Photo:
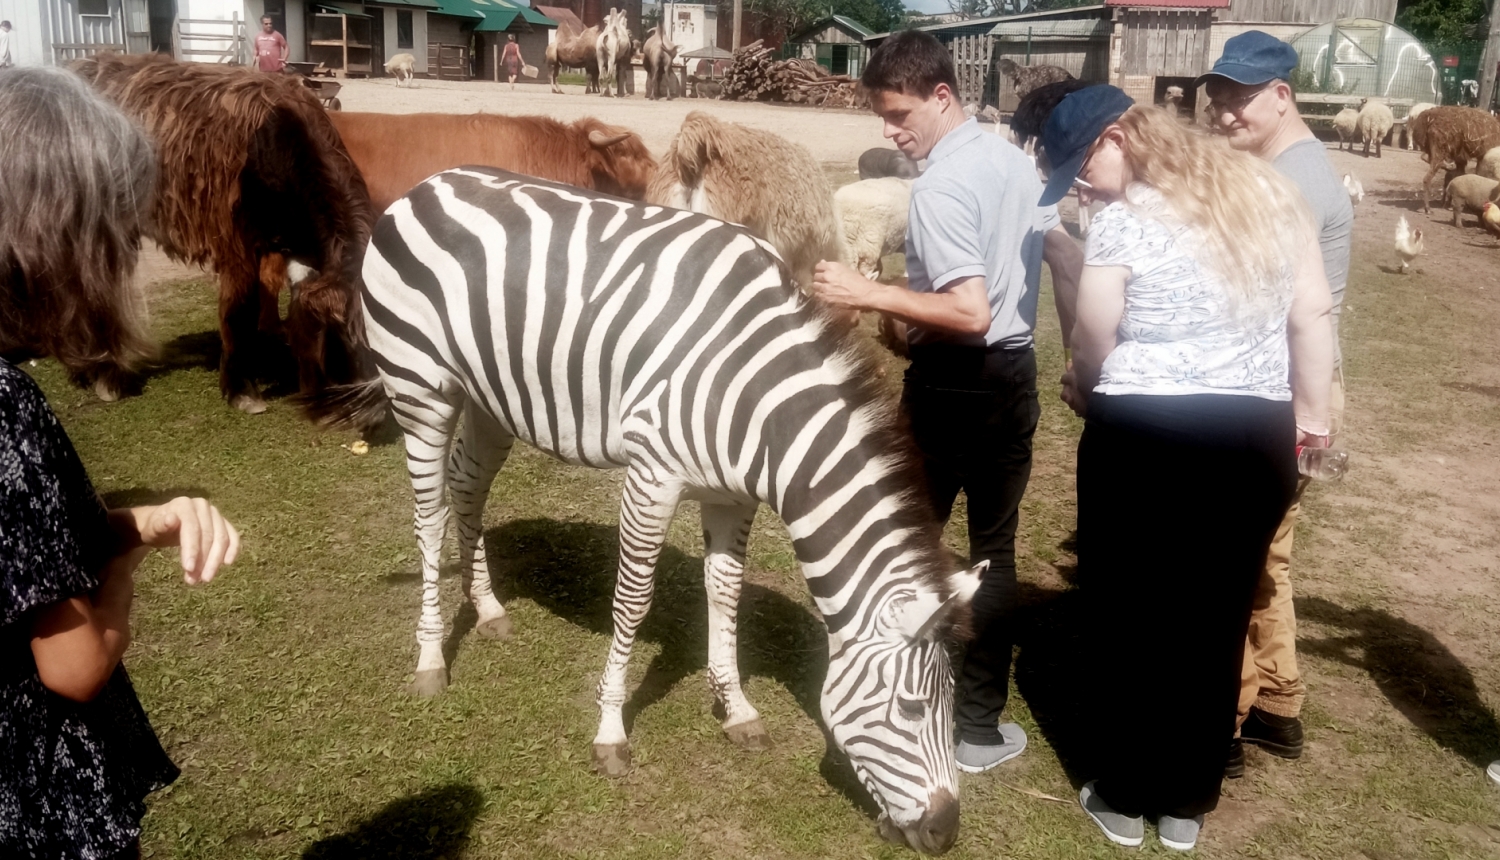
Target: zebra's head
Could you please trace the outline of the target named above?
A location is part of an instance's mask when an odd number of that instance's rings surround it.
[[[953,845],[958,831],[959,801],[953,750],[953,676],[947,650],[940,634],[956,609],[969,605],[988,562],[976,566],[949,576],[945,595],[923,581],[893,590],[878,608],[873,621],[854,638],[832,643],[830,665],[822,693],[822,715],[840,749],[847,755],[859,779],[882,809],[878,829],[884,838],[929,854],[942,854]]]

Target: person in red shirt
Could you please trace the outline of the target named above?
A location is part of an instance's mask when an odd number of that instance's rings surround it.
[[[267,16],[261,19],[261,31],[256,36],[254,41],[256,68],[264,72],[280,72],[285,68],[289,52],[288,45],[283,35],[276,31],[271,18]]]

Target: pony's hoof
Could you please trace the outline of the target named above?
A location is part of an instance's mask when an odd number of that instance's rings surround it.
[[[241,394],[231,398],[230,405],[241,412],[252,415],[264,413],[267,407],[265,401],[257,395],[249,394]]]
[[[441,669],[423,670],[416,672],[414,679],[409,688],[410,692],[421,697],[431,697],[439,695],[445,691],[449,682],[448,671],[445,668]]]
[[[93,392],[100,401],[108,403],[112,403],[118,401],[121,395],[119,389],[109,381],[103,378],[94,381]]]
[[[742,749],[750,751],[762,751],[769,750],[773,745],[769,734],[758,717],[738,724],[724,726],[723,730],[727,738],[734,744]]]
[[[476,630],[482,637],[490,639],[503,640],[510,638],[512,631],[512,623],[508,615],[502,615],[476,624]]]
[[[627,744],[596,744],[592,746],[593,769],[596,773],[609,777],[623,777],[631,770],[631,754]]]

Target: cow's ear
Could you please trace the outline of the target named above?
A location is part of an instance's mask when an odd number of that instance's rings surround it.
[[[594,130],[589,133],[589,141],[592,146],[599,149],[603,149],[618,143],[626,139],[632,132],[626,131],[612,135],[603,132],[598,130]]]

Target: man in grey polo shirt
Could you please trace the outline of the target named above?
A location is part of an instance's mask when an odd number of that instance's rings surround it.
[[[861,79],[890,139],[912,160],[928,159],[928,168],[913,184],[906,245],[907,286],[877,284],[839,263],[820,262],[815,272],[813,290],[832,306],[880,312],[907,322],[911,361],[905,377],[903,405],[923,457],[930,494],[939,517],[946,521],[960,489],[967,497],[971,562],[990,561],[973,605],[975,635],[959,671],[955,711],[959,737],[957,765],[968,773],[986,770],[1018,755],[1026,746],[1026,734],[1014,723],[998,723],[1007,698],[1013,640],[1011,616],[1016,590],[1014,547],[1019,505],[1029,477],[1033,437],[1039,414],[1033,341],[1041,263],[1045,257],[1052,269],[1064,331],[1070,331],[1082,256],[1075,242],[1061,229],[1055,207],[1038,208],[1042,187],[1031,161],[1021,151],[964,116],[949,52],[929,34],[908,30],[888,38],[872,56]]]
[[[1299,62],[1295,49],[1265,32],[1249,31],[1226,41],[1222,57],[1198,83],[1205,83],[1212,117],[1233,147],[1265,159],[1298,186],[1312,210],[1319,237],[1327,280],[1333,297],[1334,375],[1330,405],[1330,434],[1337,436],[1342,424],[1344,392],[1337,326],[1349,269],[1353,211],[1346,189],[1331,165],[1324,146],[1300,118],[1288,77]],[[1258,589],[1247,640],[1239,713],[1242,737],[1233,744],[1225,774],[1233,778],[1244,774],[1243,742],[1255,743],[1274,755],[1295,759],[1301,756],[1304,742],[1300,713],[1306,691],[1295,657],[1296,624],[1289,571],[1294,527],[1300,506],[1295,500],[1275,535]]]

